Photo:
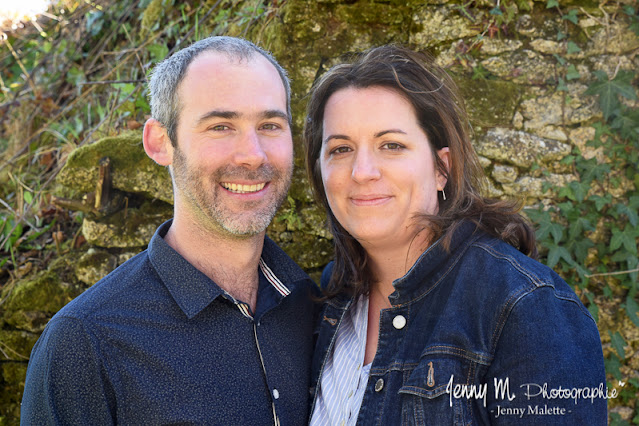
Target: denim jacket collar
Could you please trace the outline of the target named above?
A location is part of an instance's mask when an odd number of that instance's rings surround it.
[[[443,246],[441,237],[424,251],[415,263],[405,275],[397,279],[392,283],[396,290],[389,297],[391,304],[395,306],[405,304],[424,296],[435,288],[455,265],[469,246],[483,234],[477,231],[476,225],[471,222],[463,222],[454,234],[447,252]]]

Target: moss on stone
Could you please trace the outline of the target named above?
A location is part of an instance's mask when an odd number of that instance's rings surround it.
[[[126,132],[118,136],[104,138],[92,144],[81,147],[72,152],[57,178],[56,182],[67,188],[58,191],[63,195],[79,199],[85,194],[95,190],[98,178],[99,166],[99,160],[104,157],[109,157],[111,161],[112,183],[114,188],[131,193],[138,193],[172,203],[172,183],[166,168],[158,165],[147,156],[143,149],[141,132]]]
[[[20,416],[20,404],[24,388],[27,366],[26,362],[7,362],[2,364],[0,376],[0,405],[3,409],[0,413],[0,426],[18,424]]]
[[[72,299],[75,295],[69,285],[61,280],[55,272],[47,270],[29,279],[18,281],[9,294],[4,306],[4,318],[6,323],[16,329],[25,330],[35,332],[41,331],[50,317]]]
[[[3,329],[25,330],[30,332],[39,333],[43,329],[50,317],[71,300],[82,292],[86,287],[78,283],[73,272],[73,268],[83,251],[72,251],[54,259],[45,270],[17,281],[11,285],[4,287],[1,297],[4,301],[2,315]]]
[[[78,261],[75,267],[75,274],[78,280],[88,285],[92,285],[101,279],[114,269],[117,265],[117,257],[105,250],[89,249]]]
[[[90,244],[102,247],[115,247],[119,248],[132,247],[142,247],[146,246],[158,226],[165,221],[172,217],[173,211],[172,207],[166,203],[158,201],[151,201],[143,203],[139,208],[123,209],[105,218],[98,220],[93,220],[89,218],[84,218],[82,229],[83,235]]]
[[[0,348],[2,351],[1,359],[4,361],[13,361],[24,362],[28,360],[32,348],[40,334],[17,330],[0,330]]]
[[[480,79],[475,80],[465,77],[455,76],[455,80],[459,87],[461,96],[465,103],[471,122],[475,125],[483,127],[510,126],[518,104],[524,89],[520,86],[511,82]]]

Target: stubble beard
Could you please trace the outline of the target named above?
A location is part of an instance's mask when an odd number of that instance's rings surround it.
[[[179,148],[175,148],[172,166],[172,174],[174,184],[190,202],[205,229],[216,228],[211,230],[216,231],[222,230],[232,237],[250,237],[261,233],[268,227],[287,194],[291,182],[293,163],[286,169],[279,169],[267,164],[255,170],[228,165],[220,168],[208,175],[201,167],[193,167],[188,164],[186,158]],[[241,212],[234,212],[220,200],[222,191],[227,191],[221,187],[220,182],[238,180],[268,181],[271,193],[268,200],[261,200],[245,202]],[[210,184],[204,184],[208,180]]]

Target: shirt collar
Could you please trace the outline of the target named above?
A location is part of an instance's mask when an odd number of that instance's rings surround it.
[[[216,283],[192,265],[165,242],[164,237],[172,224],[172,219],[161,225],[152,237],[148,247],[148,252],[150,261],[162,281],[176,302],[189,319],[194,317],[214,300],[225,293]],[[293,291],[300,285],[300,281],[310,280],[307,274],[269,238],[265,236],[260,268],[267,279],[282,298]]]

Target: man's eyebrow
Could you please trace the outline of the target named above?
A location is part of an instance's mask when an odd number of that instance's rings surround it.
[[[289,121],[289,117],[288,114],[281,110],[267,110],[260,114],[260,118],[262,119],[266,119],[279,118]]]
[[[206,113],[199,118],[196,124],[198,126],[210,119],[215,118],[230,119],[234,119],[239,118],[240,114],[234,111],[213,110]]]
[[[209,120],[213,118],[232,119],[240,118],[242,114],[235,111],[217,110],[212,110],[201,116],[197,121],[196,126],[198,126]],[[264,119],[281,118],[284,120],[289,121],[289,117],[288,114],[280,110],[267,110],[262,112],[258,115],[259,119]]]

